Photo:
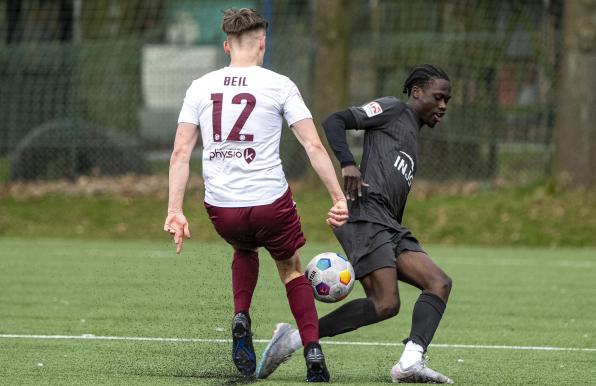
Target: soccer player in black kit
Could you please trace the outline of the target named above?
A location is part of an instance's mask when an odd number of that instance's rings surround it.
[[[408,98],[406,104],[395,97],[382,97],[366,104],[331,114],[323,124],[329,143],[341,165],[345,191],[349,204],[349,222],[333,231],[354,267],[356,276],[365,290],[366,298],[351,300],[318,320],[321,338],[345,333],[395,316],[399,312],[400,302],[397,280],[416,287],[422,291],[413,309],[411,332],[405,340],[404,352],[390,372],[393,382],[428,383],[454,383],[451,379],[427,367],[425,354],[443,315],[452,285],[451,280],[426,254],[408,228],[402,226],[402,218],[406,202],[418,164],[418,139],[420,129],[425,125],[432,128],[443,119],[451,93],[450,80],[446,73],[437,66],[426,64],[414,68],[405,82],[404,91]],[[257,370],[257,377],[265,378],[302,346],[296,330],[286,323],[279,323],[262,357]],[[357,166],[346,140],[346,130],[365,130],[361,165]]]

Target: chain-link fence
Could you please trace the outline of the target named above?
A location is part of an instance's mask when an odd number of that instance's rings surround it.
[[[220,29],[222,10],[232,6],[257,8],[271,21],[265,65],[294,79],[309,104],[312,100],[313,58],[316,35],[312,27],[316,0],[217,1],[213,0],[0,0],[0,163],[6,179],[73,178],[82,174],[149,173],[165,169],[184,93],[192,80],[227,63],[221,47],[224,37]],[[544,177],[550,160],[551,135],[556,109],[554,98],[561,48],[562,0],[416,0],[342,0],[350,16],[340,22],[349,24],[349,104],[359,104],[383,95],[401,96],[402,85],[411,67],[420,63],[437,63],[449,73],[453,88],[448,116],[436,129],[423,129],[419,177],[431,179],[502,179],[521,183]],[[288,129],[284,132],[281,149],[286,172],[291,178],[303,175],[306,165],[304,153]],[[350,137],[355,146],[361,141],[361,132]]]

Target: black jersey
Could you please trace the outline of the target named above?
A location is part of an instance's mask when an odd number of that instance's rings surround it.
[[[382,97],[359,107],[353,107],[349,109],[354,116],[358,130],[365,130],[362,161],[360,167],[363,181],[369,184],[366,196],[352,202],[349,208],[349,221],[365,221],[383,224],[396,229],[400,229],[404,210],[406,202],[417,166],[417,145],[419,129],[419,124],[415,111],[395,97]]]

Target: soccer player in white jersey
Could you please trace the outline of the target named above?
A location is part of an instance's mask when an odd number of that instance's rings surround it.
[[[234,306],[232,359],[242,375],[253,376],[256,366],[249,313],[252,296],[257,282],[259,265],[257,247],[265,247],[274,259],[281,279],[286,288],[289,305],[298,327],[303,344],[309,382],[329,382],[329,375],[319,341],[318,320],[312,288],[303,274],[298,250],[305,242],[295,204],[283,171],[279,154],[282,120],[285,119],[304,148],[314,169],[327,189],[333,202],[326,221],[332,227],[342,226],[348,218],[347,204],[330,159],[319,137],[311,115],[294,83],[286,77],[261,67],[265,51],[266,20],[253,9],[226,9],[221,27],[227,36],[223,49],[231,58],[230,65],[195,80],[187,91],[181,111],[169,171],[169,201],[164,230],[174,236],[177,253],[181,251],[184,237],[190,238],[189,226],[182,209],[184,194],[189,175],[189,159],[201,131],[203,150],[202,160],[205,189],[204,204],[215,229],[221,237],[233,247],[232,280]]]

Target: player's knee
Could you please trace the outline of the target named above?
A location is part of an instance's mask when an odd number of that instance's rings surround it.
[[[392,300],[388,300],[375,303],[375,306],[379,320],[387,319],[397,315],[399,312],[400,307],[400,303],[398,299],[394,299]]]
[[[452,280],[449,276],[445,274],[441,279],[440,284],[441,291],[444,295],[446,299],[449,295],[451,291],[452,285]]]
[[[451,291],[452,285],[452,279],[447,275],[443,273],[439,274],[431,280],[430,292],[434,293],[446,301]]]

